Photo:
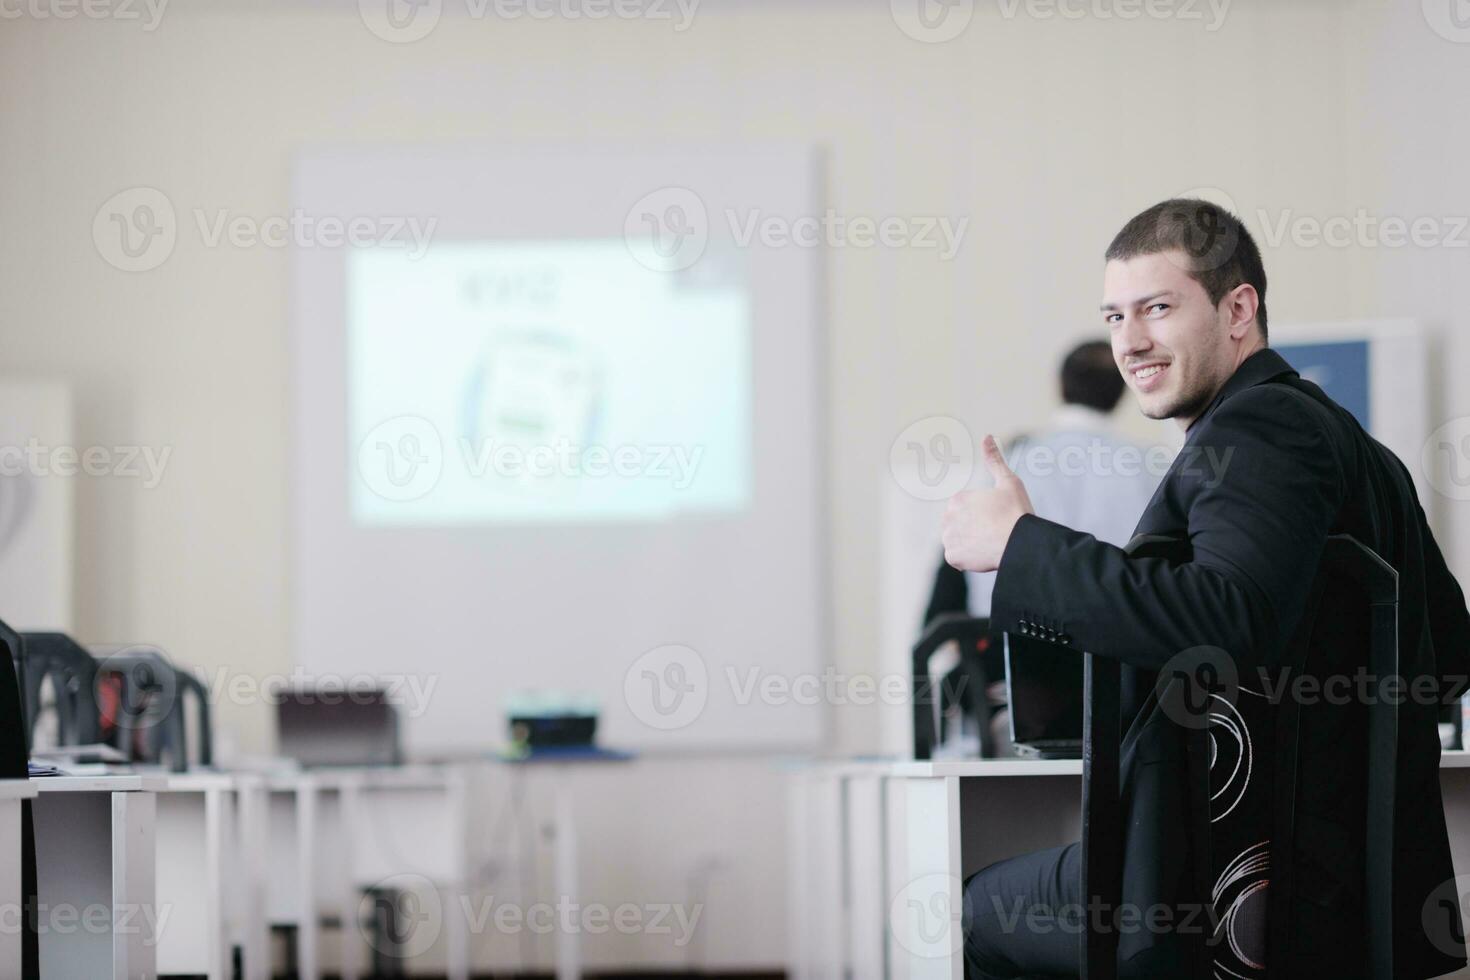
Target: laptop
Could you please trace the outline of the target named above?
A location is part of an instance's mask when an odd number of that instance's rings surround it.
[[[1082,756],[1084,711],[1084,657],[1079,651],[1004,634],[1004,649],[1011,734],[1014,749],[1019,756],[1048,759],[1074,759]]]
[[[306,689],[283,690],[277,694],[278,754],[296,760],[303,767],[383,766],[400,764],[402,759],[397,708],[384,690],[321,691]]]

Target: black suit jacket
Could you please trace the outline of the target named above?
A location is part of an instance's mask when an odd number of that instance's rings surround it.
[[[1029,514],[1017,524],[1004,552],[993,596],[992,627],[1119,659],[1135,688],[1149,689],[1159,668],[1180,652],[1200,646],[1220,647],[1234,657],[1243,678],[1277,665],[1302,616],[1328,535],[1346,532],[1371,548],[1398,571],[1401,670],[1406,678],[1434,677],[1441,700],[1458,697],[1470,672],[1470,621],[1462,591],[1446,567],[1403,464],[1316,386],[1300,379],[1281,356],[1268,349],[1248,357],[1188,432],[1185,445],[1139,521],[1136,533],[1187,536],[1193,560],[1127,559],[1121,549]],[[1361,975],[1361,844],[1360,760],[1361,732],[1320,733],[1304,747],[1292,921],[1304,967],[1319,975]],[[1439,784],[1438,703],[1412,700],[1401,705],[1395,836],[1395,975],[1433,977],[1464,966],[1463,946],[1448,952],[1427,937],[1421,915],[1432,890],[1454,877]],[[1125,828],[1124,900],[1128,905],[1176,902],[1191,893],[1189,836],[1176,818],[1189,811],[1182,744],[1156,709],[1136,717],[1123,744]],[[1167,936],[1120,936],[1120,955],[1137,975],[1162,975],[1181,967]]]

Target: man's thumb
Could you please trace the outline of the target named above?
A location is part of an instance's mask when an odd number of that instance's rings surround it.
[[[993,435],[987,434],[982,441],[982,452],[988,469],[993,479],[998,483],[1006,479],[1014,479],[1015,475],[1006,461]]]

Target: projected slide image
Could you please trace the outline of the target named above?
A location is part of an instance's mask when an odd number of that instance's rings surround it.
[[[349,256],[347,276],[349,495],[354,521],[369,526],[658,520],[674,516],[730,514],[746,508],[750,491],[750,304],[740,275],[704,281],[652,271],[634,262],[620,239],[602,241],[437,244],[417,261],[396,249],[359,249]]]

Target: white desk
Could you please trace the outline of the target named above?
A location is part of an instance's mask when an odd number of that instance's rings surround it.
[[[334,839],[321,833],[322,818],[333,819],[340,804],[340,783],[329,777],[310,773],[271,775],[264,780],[265,810],[265,832],[257,836],[255,842],[262,849],[253,856],[266,870],[264,921],[267,929],[280,924],[296,928],[296,968],[301,980],[317,980],[322,974],[322,892],[318,880],[324,877],[333,880],[340,877],[341,843],[340,834]],[[355,904],[351,912],[338,906],[326,911],[337,917],[356,913]]]
[[[231,773],[233,787],[228,825],[234,834],[225,856],[228,880],[231,884],[225,895],[225,923],[230,946],[242,949],[242,980],[271,980],[270,929],[267,913],[271,847],[269,832],[269,786],[265,776],[252,773]]]
[[[22,851],[22,815],[23,801],[37,797],[38,790],[26,779],[0,780],[0,855],[5,856],[0,862],[0,977],[17,977],[22,975],[23,924]]]
[[[402,936],[405,967],[428,955],[443,957],[438,971],[455,980],[466,980],[470,973],[468,924],[460,902],[468,887],[467,773],[461,766],[407,766],[376,769],[319,770],[266,776],[258,790],[246,789],[240,804],[243,848],[264,871],[264,930],[252,930],[257,938],[272,925],[291,925],[297,930],[297,967],[302,980],[314,980],[330,967],[345,980],[356,980],[365,974],[372,951],[363,921],[372,908],[364,890],[376,886],[410,893],[411,915],[428,909],[429,919],[414,918]],[[338,923],[337,942],[328,943],[323,919]],[[260,977],[251,965],[247,944],[247,977]]]
[[[1081,761],[992,760],[980,761],[829,763],[797,767],[791,774],[793,980],[835,977],[962,980],[963,879],[996,860],[1080,839]],[[1470,751],[1443,755],[1441,781],[1455,867],[1462,874],[1470,872]]]
[[[469,894],[471,869],[468,832],[469,774],[457,766],[407,766],[354,771],[341,784],[341,814],[348,871],[342,905],[350,907],[358,924],[371,912],[366,889],[389,889],[401,896],[399,948],[382,950],[402,958],[409,973],[442,943],[444,965],[434,968],[452,980],[467,980],[470,974],[469,921],[461,900]],[[365,970],[370,952],[366,930],[344,929],[343,980],[356,980]]]
[[[157,962],[158,973],[196,975],[213,980],[228,980],[231,975],[231,948],[226,919],[227,893],[238,887],[229,855],[235,853],[233,799],[236,781],[229,774],[203,773],[166,774],[156,798],[156,885],[159,907],[170,910],[167,925],[158,935]]]
[[[162,776],[125,775],[90,777],[48,777],[29,780],[38,793],[33,805],[36,844],[40,967],[42,977],[72,980],[77,977],[126,979],[156,975],[156,936],[167,929],[170,909],[155,900],[155,792],[165,786]]]

